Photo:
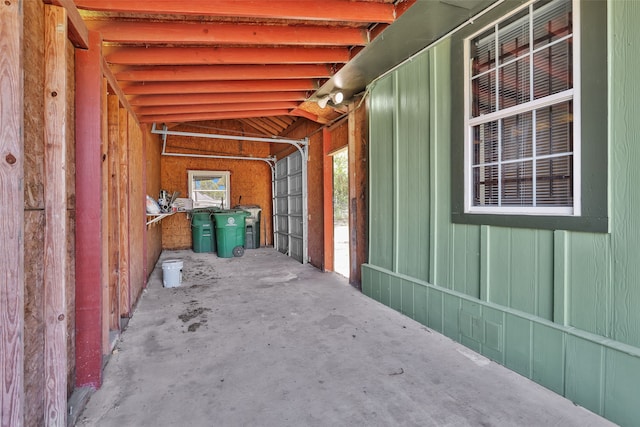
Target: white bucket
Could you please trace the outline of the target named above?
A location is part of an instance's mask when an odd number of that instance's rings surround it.
[[[180,286],[182,281],[182,275],[183,261],[177,260],[167,260],[162,263],[163,275],[163,284],[165,288],[169,288],[176,287]]]

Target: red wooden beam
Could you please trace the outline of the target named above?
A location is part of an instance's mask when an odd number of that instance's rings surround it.
[[[104,42],[156,44],[178,44],[247,45],[291,45],[336,46],[366,45],[368,41],[367,30],[352,27],[295,25],[267,25],[224,23],[143,22],[135,21],[99,20],[86,22],[90,29],[101,32]]]
[[[298,64],[345,63],[349,61],[350,55],[349,49],[345,47],[339,48],[315,47],[311,48],[297,47],[148,47],[105,47],[104,52],[107,62],[111,64],[144,65],[202,65],[225,64]]]
[[[97,32],[89,32],[89,50],[76,50],[76,188],[76,387],[88,386],[99,388],[102,380],[102,291],[101,287],[102,249],[101,221],[102,213],[101,162],[101,114],[102,74],[101,39]]]
[[[316,90],[318,86],[314,80],[292,79],[288,80],[271,80],[223,81],[218,82],[214,81],[200,82],[196,81],[186,82],[173,82],[132,85],[124,87],[125,94],[130,95],[175,94],[202,93],[232,93],[298,91]]]
[[[25,286],[24,257],[24,232],[25,228],[24,215],[24,195],[23,78],[23,6],[21,2],[14,1],[0,6],[0,77],[0,121],[2,125],[0,129],[0,233],[2,239],[0,246],[0,382],[3,386],[0,390],[0,424],[10,426],[21,426],[24,422],[25,407],[24,388],[24,290]]]
[[[160,81],[196,81],[219,80],[297,79],[306,78],[329,78],[333,73],[331,68],[325,64],[301,64],[283,65],[273,64],[271,65],[202,65],[134,67],[115,73],[116,78],[120,81],[143,81],[147,82]]]
[[[210,112],[226,112],[237,111],[260,110],[267,110],[290,109],[297,107],[298,103],[291,101],[283,101],[281,102],[263,102],[241,103],[219,104],[200,104],[172,106],[156,106],[139,108],[136,113],[140,116],[169,114],[201,113]]]
[[[305,20],[370,22],[379,22],[392,23],[396,18],[396,10],[394,4],[359,1],[332,0],[316,1],[289,1],[285,0],[263,1],[248,1],[236,0],[218,1],[184,0],[178,1],[170,0],[75,0],[78,8],[98,11],[159,14],[170,14],[213,16],[226,16],[252,18],[288,19]]]
[[[259,102],[292,101],[300,101],[306,99],[308,96],[307,92],[301,91],[286,91],[282,92],[249,92],[227,93],[178,94],[158,95],[142,95],[129,99],[132,106],[154,106],[177,105],[209,104],[222,103]]]
[[[259,110],[247,111],[225,112],[201,113],[166,115],[160,115],[144,116],[140,117],[140,121],[144,123],[159,122],[183,122],[209,120],[218,120],[235,119],[255,117],[262,117],[288,115],[289,111],[290,110],[285,109],[281,110]]]

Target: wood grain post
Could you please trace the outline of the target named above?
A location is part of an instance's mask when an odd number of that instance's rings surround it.
[[[141,203],[143,207],[141,209],[143,221],[145,217],[144,214],[146,211],[146,194],[148,194],[148,190],[147,185],[148,181],[147,176],[147,156],[148,138],[149,132],[146,125],[141,125],[140,129],[142,133],[142,157],[141,161],[142,169],[142,188],[144,189],[144,193],[138,203]],[[142,259],[143,265],[143,280],[142,287],[147,288],[148,272],[148,231],[146,227],[143,227],[143,255]],[[159,195],[153,195],[155,199]]]
[[[89,32],[89,50],[76,50],[76,383],[78,387],[87,386],[98,388],[102,381],[102,240],[101,227],[102,207],[101,168],[101,106],[102,102],[101,41],[99,33]]]
[[[24,191],[23,96],[22,56],[23,6],[21,0],[12,0],[0,3],[0,97],[0,181],[0,234],[2,241],[0,248],[0,379],[2,386],[0,390],[0,422],[3,427],[22,425],[24,416],[24,287]]]
[[[119,310],[120,304],[119,261],[119,248],[120,246],[119,235],[120,228],[118,223],[120,214],[119,205],[119,166],[120,162],[119,153],[119,101],[117,95],[108,95],[108,107],[107,111],[108,121],[108,202],[107,206],[109,231],[108,236],[109,252],[108,250],[109,264],[109,326],[110,330],[120,330],[120,314]]]
[[[44,241],[44,314],[45,322],[44,357],[45,369],[44,400],[44,425],[49,426],[66,426],[67,391],[66,302],[67,218],[66,213],[66,120],[67,114],[66,95],[67,89],[66,66],[67,20],[65,8],[46,5],[45,10],[45,42],[44,61],[45,65],[44,104],[44,137],[45,145],[44,182],[45,218]]]
[[[334,267],[334,226],[333,203],[333,158],[329,154],[331,147],[331,132],[326,126],[323,130],[323,214],[324,256],[323,271],[333,271]]]
[[[102,239],[102,260],[101,264],[102,300],[102,353],[107,355],[110,351],[110,324],[109,271],[109,229],[108,178],[108,102],[107,97],[108,89],[108,82],[101,70],[102,76],[101,103],[101,166],[100,170],[101,184],[100,190],[101,200],[101,218],[100,222]]]
[[[350,273],[349,282],[355,287],[361,290],[361,265],[367,262],[368,244],[368,181],[369,177],[368,170],[368,127],[366,102],[358,109],[350,108],[348,122],[349,136],[348,149],[349,167],[349,205]]]
[[[129,162],[128,154],[129,152],[129,141],[128,124],[129,112],[124,108],[119,108],[119,115],[119,218],[118,222],[119,226],[119,256],[120,278],[120,288],[119,292],[120,298],[119,306],[120,315],[129,317],[131,308],[130,293],[130,267],[129,236]]]

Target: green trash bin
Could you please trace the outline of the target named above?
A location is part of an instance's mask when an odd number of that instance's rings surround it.
[[[247,211],[249,214],[245,220],[245,249],[255,249],[260,248],[260,244],[261,210],[260,206],[256,205],[237,205],[233,208]]]
[[[211,216],[211,212],[207,211],[193,211],[191,221],[193,245],[193,251],[197,253],[210,252],[216,252],[216,247],[215,232]]]
[[[241,210],[232,210],[230,211],[214,212],[215,224],[216,231],[217,251],[218,257],[224,258],[239,257],[244,254],[245,234],[245,219],[248,213]]]

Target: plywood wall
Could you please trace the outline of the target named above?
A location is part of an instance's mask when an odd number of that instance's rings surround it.
[[[161,167],[161,189],[171,192],[178,191],[181,197],[188,197],[187,170],[211,170],[231,172],[231,206],[240,205],[258,205],[262,208],[261,229],[261,245],[273,245],[272,232],[271,169],[265,161],[254,161],[163,156],[160,161]],[[270,152],[269,143],[228,140],[209,139],[192,137],[169,136],[167,142],[167,153],[179,153],[229,155],[251,157],[268,157]],[[192,246],[190,223],[185,213],[179,213],[162,221],[162,248],[167,249],[184,249]],[[179,127],[173,130],[188,132],[240,134],[243,130],[241,124],[233,121],[210,122],[207,128],[188,126]],[[157,199],[158,194],[149,194]]]

